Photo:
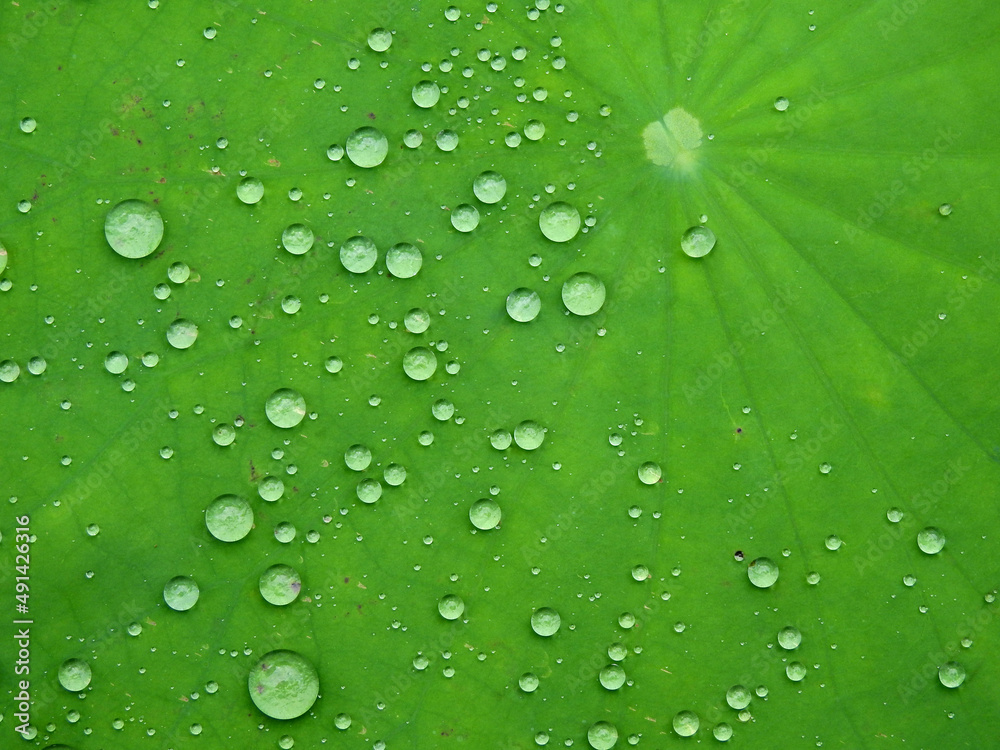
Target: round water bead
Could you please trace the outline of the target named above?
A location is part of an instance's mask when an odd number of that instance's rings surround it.
[[[163,221],[158,211],[146,202],[134,199],[130,199],[119,203],[107,213],[105,220],[105,235],[109,244],[115,252],[124,257],[133,259],[146,257],[156,250],[162,238],[164,229]]]
[[[118,351],[112,351],[105,358],[104,364],[105,368],[109,373],[117,375],[122,373],[127,369],[129,362],[127,355]]]
[[[502,512],[499,506],[493,499],[481,499],[473,503],[469,511],[470,522],[478,529],[483,530],[490,530],[495,528],[500,524]]]
[[[353,273],[365,273],[373,268],[378,256],[377,247],[371,239],[359,235],[350,238],[344,242],[340,250],[340,260],[345,269]]]
[[[484,171],[475,178],[473,184],[473,191],[476,197],[482,202],[488,204],[495,204],[501,201],[505,196],[507,185],[505,178],[499,173],[495,171]]]
[[[698,730],[700,725],[700,720],[697,714],[691,711],[681,711],[674,716],[672,724],[675,733],[683,737],[693,736]]]
[[[960,686],[966,678],[966,670],[960,663],[952,661],[941,665],[938,670],[939,681],[947,688],[956,688]]]
[[[190,277],[190,268],[185,262],[175,262],[170,265],[167,270],[167,276],[170,281],[177,284],[184,284]]]
[[[406,242],[393,245],[386,254],[386,266],[390,274],[400,279],[412,278],[420,271],[422,264],[422,253],[416,246]]]
[[[296,255],[300,255],[304,254],[310,250],[314,243],[314,232],[308,227],[300,223],[296,223],[288,226],[283,232],[281,239],[283,247],[290,253]]]
[[[791,681],[798,682],[802,681],[805,677],[807,673],[807,668],[800,662],[795,661],[788,664],[785,669],[786,675]]]
[[[284,388],[274,391],[267,399],[265,405],[266,416],[271,423],[277,427],[287,429],[297,426],[302,420],[306,413],[306,403],[304,397],[298,392],[292,389]]]
[[[490,439],[491,445],[498,450],[506,450],[512,444],[512,434],[508,431],[503,429],[499,429],[490,434]]]
[[[399,486],[405,482],[407,473],[405,467],[397,463],[390,463],[385,468],[383,472],[383,476],[386,483],[391,486]]]
[[[465,233],[471,232],[479,226],[480,216],[478,209],[470,204],[460,204],[451,211],[451,222],[454,228],[459,231]]]
[[[539,217],[539,226],[544,236],[554,242],[566,242],[573,239],[579,231],[581,224],[581,217],[579,212],[576,208],[565,202],[555,202],[543,209]]]
[[[403,368],[406,375],[413,380],[418,381],[428,380],[435,373],[437,366],[436,354],[431,349],[424,347],[414,347],[405,353],[403,357]]]
[[[175,611],[185,611],[191,609],[198,600],[200,593],[197,583],[188,576],[176,576],[168,581],[164,586],[163,595],[166,604]]]
[[[324,364],[325,368],[329,373],[334,374],[339,373],[343,367],[343,362],[341,358],[336,356],[331,356],[326,359]]]
[[[411,93],[413,102],[419,107],[424,108],[430,108],[437,104],[440,98],[440,88],[437,83],[427,80],[422,80],[413,86]]]
[[[464,601],[458,595],[452,594],[442,596],[438,603],[438,610],[440,615],[447,620],[455,620],[463,615],[465,608]]]
[[[624,685],[626,678],[626,674],[623,668],[618,664],[609,664],[602,669],[599,674],[599,680],[602,686],[608,690],[617,690]]]
[[[295,601],[301,590],[301,578],[299,574],[293,567],[283,564],[275,564],[266,569],[259,578],[259,589],[262,596],[269,603],[278,606],[283,606]]]
[[[170,324],[166,331],[166,337],[169,344],[176,349],[186,349],[192,347],[196,340],[198,335],[198,328],[196,324],[189,320],[185,319],[177,319]]]
[[[544,442],[545,430],[541,425],[531,420],[527,420],[520,423],[515,427],[513,437],[516,444],[524,450],[535,450]]]
[[[284,482],[279,478],[270,476],[266,476],[260,482],[258,486],[258,492],[261,498],[268,502],[275,502],[282,497],[284,490]]]
[[[279,650],[266,653],[251,670],[248,677],[248,689],[251,699],[260,711],[271,718],[286,720],[296,718],[304,714],[313,706],[319,693],[319,676],[313,664],[300,654],[289,650]]]
[[[747,571],[750,582],[755,586],[761,588],[767,588],[773,585],[777,580],[779,576],[779,570],[777,565],[770,559],[765,557],[754,559],[749,565]]]
[[[778,632],[777,639],[780,646],[786,650],[792,650],[798,647],[801,642],[801,632],[796,628],[792,626],[787,626]]]
[[[239,200],[246,204],[250,205],[258,203],[262,199],[264,192],[264,187],[262,181],[256,177],[248,176],[240,181],[237,186],[237,196]]]
[[[392,43],[392,36],[391,32],[383,28],[379,27],[372,30],[368,36],[368,45],[374,52],[384,52],[389,49]]]
[[[367,478],[360,481],[356,489],[356,493],[360,501],[366,504],[372,504],[378,501],[382,494],[383,488],[379,481],[372,478]]]
[[[581,316],[591,315],[599,311],[605,302],[606,292],[603,282],[593,274],[582,272],[573,275],[564,282],[562,289],[562,299],[566,307],[571,313]]]
[[[535,610],[530,619],[532,629],[537,635],[548,637],[553,635],[559,630],[561,623],[561,618],[557,611],[551,608],[544,607]]]
[[[660,466],[654,462],[646,462],[641,464],[638,470],[638,477],[643,484],[652,485],[660,481],[662,474]]]
[[[721,742],[725,742],[732,738],[733,732],[733,728],[727,723],[723,722],[716,725],[713,729],[713,735],[715,739]]]
[[[0,244],[0,274],[4,271],[7,265],[8,261],[8,253],[5,247]]]
[[[524,133],[525,137],[532,141],[538,141],[544,136],[545,130],[545,124],[538,120],[533,119],[526,121],[524,128]]]
[[[608,655],[611,660],[618,662],[622,661],[628,656],[628,648],[622,643],[618,642],[611,644],[608,648]]]
[[[936,554],[940,552],[945,545],[946,540],[941,530],[935,527],[928,527],[917,533],[917,543],[919,548],[926,554]]]
[[[455,150],[459,143],[459,136],[453,131],[448,129],[444,129],[435,136],[435,141],[437,146],[441,151],[448,152]]]
[[[351,162],[362,168],[373,168],[383,163],[388,152],[388,142],[385,135],[375,127],[366,126],[357,129],[348,136],[346,143],[346,153]]]
[[[588,732],[588,742],[594,750],[612,750],[618,739],[618,730],[613,724],[604,721],[600,721],[591,726]]]
[[[511,318],[518,322],[529,322],[535,319],[539,314],[541,303],[539,295],[534,291],[523,287],[514,290],[506,297],[506,311]]]
[[[227,494],[218,497],[210,504],[205,513],[205,522],[210,533],[217,539],[224,542],[233,542],[241,540],[248,535],[253,525],[254,514],[251,507],[247,501],[235,495]]]
[[[68,691],[77,693],[82,691],[88,687],[92,678],[92,671],[90,665],[82,659],[72,658],[63,662],[60,666],[58,672],[58,680],[62,687]]]
[[[726,700],[729,706],[736,710],[743,710],[750,704],[752,696],[750,690],[742,685],[734,685],[726,692]]]
[[[533,673],[527,672],[522,674],[518,681],[519,686],[522,691],[526,693],[531,693],[535,691],[539,684],[539,678]]]
[[[424,332],[429,328],[430,322],[430,314],[425,310],[421,308],[412,308],[404,315],[404,326],[409,333],[419,334]]]
[[[777,111],[782,112],[786,111],[789,106],[789,101],[786,97],[782,96],[775,99],[774,103],[774,107]]]
[[[683,235],[681,239],[681,246],[684,253],[690,257],[697,258],[707,255],[714,247],[717,239],[711,229],[700,225],[689,228]]]

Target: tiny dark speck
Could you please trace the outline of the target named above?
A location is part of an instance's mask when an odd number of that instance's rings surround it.
[[[369,119],[374,120],[376,119],[376,115],[372,112],[369,112],[367,116],[368,116]]]

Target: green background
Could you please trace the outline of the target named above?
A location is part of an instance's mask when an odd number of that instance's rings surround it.
[[[13,667],[4,667],[3,746],[272,748],[286,734],[300,747],[532,747],[540,730],[556,745],[587,746],[587,728],[605,720],[646,748],[714,742],[712,726],[728,721],[736,747],[995,747],[998,688],[997,555],[1000,436],[996,313],[998,308],[996,89],[1000,8],[985,2],[580,2],[523,4],[465,5],[455,23],[433,2],[129,2],[23,2],[0,5],[4,79],[0,86],[0,239],[9,256],[1,294],[0,359],[19,363],[20,378],[0,385],[3,597],[14,621],[15,517],[31,516],[30,616],[33,741],[15,735]],[[271,720],[252,705],[245,679],[262,654],[282,647],[300,652],[318,667],[322,693],[309,715],[290,721]],[[157,253],[139,261],[116,256],[102,234],[106,211],[129,197],[153,202],[167,227]],[[686,167],[651,163],[641,133],[678,106],[697,119],[705,136]],[[392,461],[407,467],[407,482],[363,506],[342,454],[354,442],[373,449],[372,478]],[[205,530],[204,507],[225,492],[250,499],[256,527],[242,542],[220,543]],[[389,156],[373,170],[327,159],[326,148],[369,124],[388,136]],[[564,311],[559,288],[577,271],[596,273],[608,288],[604,309],[585,319]],[[266,604],[256,588],[260,572],[278,562],[299,569],[304,595],[285,609]],[[589,222],[572,242],[552,244],[539,233],[539,212],[556,199],[572,203]],[[264,418],[265,397],[282,386],[301,391],[311,412],[298,428],[280,431]],[[489,433],[532,419],[548,430],[539,450],[492,449]],[[339,245],[362,233],[381,249],[376,270],[355,276],[339,265]],[[386,274],[383,251],[402,240],[420,246],[425,265],[412,280]],[[402,353],[430,341],[440,349],[434,378],[414,383],[402,373]],[[161,588],[175,574],[195,577],[202,597],[188,613],[167,609]],[[628,644],[627,685],[611,693],[596,678],[614,641]],[[506,316],[505,295],[521,286],[540,293],[541,315],[525,325]],[[55,672],[68,657],[89,661],[94,679],[82,696],[61,689]],[[478,204],[471,180],[487,168],[503,173],[509,189],[500,205]],[[467,508],[496,488],[502,527],[474,534]],[[710,256],[691,260],[680,251],[680,234],[703,222],[719,239]],[[314,229],[317,244],[303,257],[280,248],[281,230],[298,221]],[[724,699],[734,683],[768,687],[742,722]],[[771,590],[751,587],[745,569],[761,555],[779,562],[782,576]],[[562,630],[547,640],[530,631],[530,612],[544,605],[561,612]],[[200,326],[192,349],[171,349],[164,330],[177,317]],[[151,293],[174,261],[190,264],[192,276],[161,301]],[[461,202],[479,205],[481,225],[469,235],[453,230],[448,212]],[[409,90],[424,78],[448,87],[432,110],[415,107]],[[241,205],[234,190],[244,172],[264,180],[262,203]],[[465,617],[451,624],[437,615],[436,600],[451,592],[464,597]],[[948,544],[933,557],[917,549],[916,532],[939,526]],[[959,689],[942,687],[936,667],[954,659],[969,673]],[[670,722],[683,709],[702,718],[695,738],[677,737]],[[266,504],[255,489],[263,475],[282,476],[286,494]],[[414,306],[433,315],[426,334],[406,333],[401,319]],[[546,124],[542,140],[505,144],[531,118]],[[365,41],[376,26],[395,32],[390,50],[376,54]],[[796,652],[779,649],[775,634],[788,624],[803,632]],[[645,487],[635,472],[643,461],[658,461],[664,481]],[[215,445],[212,429],[242,420],[232,446]],[[460,134],[455,152],[438,151],[433,136],[444,127]],[[455,403],[455,418],[441,423],[430,412],[439,398]],[[271,530],[285,520],[299,530],[292,544],[278,543]],[[130,356],[122,376],[102,366],[113,349]],[[526,670],[542,680],[533,695],[517,689]],[[791,660],[809,667],[800,684],[784,675]],[[0,664],[14,663],[13,638],[1,638]],[[425,135],[417,150],[401,143],[409,128]],[[40,377],[26,371],[35,355],[48,362]],[[280,305],[289,294],[303,303],[291,316]],[[345,361],[336,375],[322,365],[332,355]],[[633,581],[634,565],[648,565],[650,579]],[[334,728],[337,713],[351,714],[350,729]]]

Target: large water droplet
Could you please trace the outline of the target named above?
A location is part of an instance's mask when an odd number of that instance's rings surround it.
[[[966,678],[966,670],[960,663],[952,661],[944,664],[939,667],[938,674],[940,682],[947,688],[956,688],[962,684]]]
[[[356,493],[360,501],[367,504],[371,504],[376,502],[380,499],[383,489],[379,481],[372,478],[367,478],[360,481],[356,489]]]
[[[526,693],[532,693],[538,688],[539,680],[535,673],[527,672],[522,674],[518,682],[521,690]]]
[[[437,361],[436,356],[433,351],[425,347],[414,347],[404,354],[403,359],[403,368],[406,375],[412,379],[418,381],[423,381],[428,379],[435,373],[437,366]]]
[[[566,202],[556,202],[551,204],[542,211],[539,217],[539,226],[544,236],[554,242],[566,242],[574,238],[579,231],[581,224],[581,218],[578,210]]]
[[[64,689],[71,692],[78,693],[87,688],[91,682],[92,672],[90,665],[81,659],[71,658],[61,664],[58,671],[58,680]]]
[[[541,303],[539,295],[534,291],[523,287],[514,290],[506,297],[506,309],[509,316],[514,320],[520,322],[529,322],[535,319],[539,314]]]
[[[643,484],[650,485],[656,484],[661,479],[662,473],[660,466],[654,462],[646,462],[641,464],[638,470],[638,477]]]
[[[748,576],[751,583],[755,586],[762,588],[767,588],[773,585],[778,578],[779,574],[778,566],[771,560],[765,557],[754,559],[748,566]]]
[[[20,373],[20,367],[14,360],[6,360],[0,361],[0,381],[8,383],[16,381]]]
[[[168,326],[166,333],[166,337],[169,344],[176,349],[186,349],[192,347],[196,340],[198,335],[198,328],[196,324],[189,320],[185,319],[177,319]]]
[[[238,199],[245,204],[251,205],[259,202],[262,198],[264,194],[264,186],[261,180],[252,176],[246,176],[238,183],[236,191]]]
[[[788,664],[785,669],[787,678],[794,682],[799,682],[803,680],[807,673],[807,668],[800,662],[795,661]]]
[[[448,129],[444,129],[435,136],[435,141],[437,146],[441,151],[450,152],[456,149],[459,144],[459,135],[453,131]]]
[[[382,164],[388,152],[388,142],[384,134],[376,128],[369,126],[365,126],[353,131],[348,137],[346,143],[346,151],[349,159],[357,166],[365,168],[372,168]]]
[[[422,80],[413,86],[411,94],[413,101],[418,107],[425,108],[431,108],[440,100],[440,87],[435,82],[427,80]]]
[[[681,711],[674,716],[672,724],[675,732],[682,737],[686,737],[694,735],[697,731],[700,725],[700,721],[698,715],[691,711]]]
[[[401,279],[411,278],[418,273],[422,265],[422,255],[418,247],[406,242],[391,246],[386,255],[386,266],[390,274]]]
[[[545,430],[541,425],[531,420],[527,420],[518,424],[515,428],[513,437],[517,445],[524,450],[535,450],[544,442]]]
[[[386,29],[380,27],[372,30],[368,36],[368,45],[373,51],[382,52],[388,50],[392,43],[392,33]]]
[[[113,351],[106,356],[104,364],[107,371],[112,374],[120,374],[127,369],[129,362],[127,355],[118,351]]]
[[[211,534],[217,539],[224,542],[234,542],[243,539],[250,531],[253,525],[254,514],[251,507],[247,501],[235,495],[228,494],[217,497],[206,510],[205,517],[206,526]]]
[[[496,528],[500,523],[502,514],[499,506],[493,499],[481,499],[474,502],[470,508],[469,514],[470,520],[477,529],[484,530],[490,530]]]
[[[726,692],[726,700],[729,706],[736,710],[740,710],[744,709],[750,704],[752,696],[750,690],[742,685],[734,685]]]
[[[265,405],[266,416],[273,425],[280,428],[291,428],[297,426],[302,420],[306,413],[306,403],[304,397],[298,392],[292,389],[283,388],[275,391],[267,398]]]
[[[190,609],[197,603],[200,593],[198,585],[192,578],[185,576],[175,576],[164,585],[163,596],[166,603],[171,609],[178,611],[185,611]]]
[[[266,569],[259,578],[259,589],[262,596],[267,602],[277,606],[284,606],[296,600],[301,590],[301,578],[299,574],[293,567],[283,564],[275,564]]]
[[[604,721],[600,721],[591,726],[588,732],[588,742],[594,750],[612,750],[618,739],[618,730],[614,725]]]
[[[162,239],[164,227],[162,219],[158,211],[144,201],[132,199],[121,202],[109,211],[105,220],[105,233],[108,243],[116,253],[127,258],[143,258],[155,251]]]
[[[703,226],[694,226],[685,231],[681,239],[681,246],[684,253],[690,257],[697,258],[707,255],[714,247],[717,239],[711,229]]]
[[[376,244],[370,239],[361,235],[352,237],[345,241],[340,250],[340,260],[345,269],[353,273],[364,273],[373,268],[377,260],[378,254]]]
[[[506,179],[499,173],[494,171],[484,171],[475,178],[473,185],[473,191],[476,197],[482,202],[488,204],[494,204],[500,202],[505,195],[507,187]]]
[[[296,718],[307,712],[313,705],[319,693],[319,676],[314,666],[299,653],[288,650],[279,650],[266,653],[250,672],[248,679],[248,689],[252,700],[259,710],[271,718],[288,720]]]
[[[725,742],[732,738],[733,732],[733,728],[727,723],[723,722],[716,725],[713,729],[713,735],[715,739],[721,742]]]
[[[284,248],[290,253],[296,255],[300,255],[304,254],[310,250],[314,243],[314,233],[310,228],[300,223],[296,223],[289,226],[283,231],[281,240]]]
[[[554,635],[560,628],[561,622],[561,618],[558,612],[552,608],[544,607],[535,610],[531,617],[531,628],[537,635],[548,637]]]
[[[424,332],[429,328],[430,322],[430,316],[428,312],[421,308],[412,308],[404,315],[404,326],[409,333],[419,334]]]
[[[601,309],[606,297],[606,291],[603,282],[593,274],[582,272],[573,275],[564,282],[562,289],[562,298],[565,306],[570,312],[580,316],[592,315]]]
[[[945,545],[946,541],[945,537],[941,530],[935,527],[928,527],[917,533],[917,542],[920,549],[927,554],[936,554],[940,552]]]
[[[5,247],[0,244],[0,273],[3,273],[7,266],[8,260],[8,253]]]
[[[365,446],[361,444],[354,444],[349,447],[345,453],[345,463],[347,467],[355,471],[364,471],[371,464],[372,456],[371,451]]]
[[[618,664],[609,664],[602,669],[599,674],[599,680],[602,686],[609,690],[617,690],[624,685],[626,678],[626,674],[623,668]]]
[[[455,229],[461,232],[466,233],[471,232],[478,227],[480,219],[479,210],[470,204],[460,204],[451,211],[451,222]]]
[[[281,498],[284,492],[284,484],[282,480],[276,477],[266,476],[260,482],[258,486],[258,492],[262,499],[268,502],[275,502]]]
[[[788,626],[779,631],[777,638],[779,645],[786,650],[793,650],[799,646],[802,638],[801,633],[798,629],[792,626]]]
[[[463,615],[465,608],[464,601],[458,595],[452,594],[442,596],[438,603],[438,609],[439,613],[444,619],[451,620],[455,620]]]

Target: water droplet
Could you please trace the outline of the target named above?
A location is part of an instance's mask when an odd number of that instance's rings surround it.
[[[453,131],[448,129],[443,129],[435,137],[435,141],[437,146],[441,151],[450,152],[456,149],[459,144],[459,135]]]
[[[910,587],[914,586],[917,580],[914,576],[908,574],[904,575],[902,580],[905,586]]]
[[[795,661],[788,664],[785,669],[787,677],[792,681],[799,682],[804,679],[807,673],[807,668],[800,662]]]
[[[841,547],[842,543],[841,539],[836,535],[829,535],[825,541],[825,545],[828,550],[835,551]]]
[[[942,203],[938,208],[939,214],[942,216],[949,216],[952,212],[952,205],[948,203]]]
[[[601,669],[599,676],[599,680],[602,686],[608,690],[617,690],[624,685],[626,678],[626,674],[623,668],[618,664],[610,664]]]
[[[515,428],[513,437],[516,444],[524,450],[535,450],[541,445],[544,439],[546,430],[536,422],[531,420],[527,420],[518,424]]]
[[[377,502],[380,498],[382,494],[382,486],[379,481],[371,478],[367,478],[360,481],[355,490],[360,501],[367,504],[371,504]]]
[[[281,522],[275,526],[274,533],[276,539],[282,543],[289,543],[294,540],[297,531],[294,525],[289,522]]]
[[[737,684],[728,689],[726,695],[726,700],[729,706],[736,710],[741,710],[746,708],[751,701],[751,694],[749,690],[742,685]]]
[[[428,312],[421,308],[413,308],[406,313],[404,317],[404,326],[409,333],[419,334],[424,332],[429,328],[430,322],[430,316]]]
[[[488,204],[495,204],[499,202],[504,198],[507,188],[507,184],[505,178],[499,173],[495,171],[484,171],[475,178],[473,184],[473,191],[476,197],[482,202]]]
[[[121,256],[132,259],[145,257],[154,252],[159,245],[163,235],[164,227],[162,218],[157,210],[144,201],[132,199],[121,202],[109,211],[105,219],[105,236],[112,249]]]
[[[726,742],[733,736],[733,728],[727,723],[723,722],[716,725],[713,729],[713,735],[715,739],[721,742]]]
[[[825,475],[830,473],[832,470],[832,465],[828,463],[824,462],[819,465],[819,469],[820,473]]]
[[[192,578],[185,576],[176,576],[168,581],[164,586],[163,595],[166,604],[175,611],[184,611],[189,610],[197,603],[200,593],[198,585]]]
[[[700,722],[698,715],[691,711],[681,711],[674,716],[672,724],[675,732],[682,737],[686,737],[694,735],[699,730]]]
[[[754,559],[748,566],[748,576],[751,583],[755,586],[762,588],[767,588],[773,585],[778,578],[779,574],[778,566],[771,560],[765,557]]]
[[[903,517],[903,511],[898,508],[894,507],[887,510],[887,519],[893,523],[897,523],[901,521]]]
[[[279,650],[266,653],[249,673],[248,688],[251,699],[260,711],[272,718],[285,720],[296,718],[306,713],[313,705],[319,693],[319,677],[314,665],[299,653],[288,650]]]
[[[25,133],[29,134],[35,131],[37,124],[34,118],[29,116],[22,119],[19,124],[20,130]]]
[[[386,266],[390,274],[398,278],[404,279],[411,278],[419,272],[422,266],[422,255],[418,247],[406,242],[391,246],[386,255]]]
[[[391,32],[383,28],[375,28],[368,34],[368,44],[371,49],[376,52],[384,52],[389,49],[392,43],[392,36]]]
[[[777,111],[782,112],[786,111],[789,106],[789,100],[785,97],[782,96],[777,98],[774,102],[774,107]]]
[[[527,121],[524,127],[524,133],[525,137],[532,141],[538,141],[544,136],[545,130],[545,124],[538,120],[533,119],[528,121]]]
[[[503,429],[499,429],[490,434],[490,439],[491,445],[498,450],[506,450],[511,445],[512,439],[512,434],[508,431]]]
[[[236,191],[238,199],[245,204],[256,204],[262,199],[264,192],[264,187],[262,181],[255,177],[247,176],[238,183]]]
[[[345,269],[353,273],[365,273],[373,268],[377,260],[378,254],[376,245],[371,239],[360,235],[349,238],[345,241],[340,250],[340,260]]]
[[[820,573],[813,571],[807,574],[806,579],[807,583],[811,585],[815,585],[819,583],[821,579]]]
[[[117,375],[122,373],[127,369],[129,362],[127,355],[118,351],[114,351],[105,356],[104,366],[109,373]]]
[[[700,225],[689,228],[682,236],[681,241],[681,246],[684,253],[690,257],[697,258],[707,255],[714,247],[716,243],[716,238],[711,229]]]
[[[451,222],[455,229],[461,232],[466,233],[471,232],[478,227],[480,219],[479,210],[470,204],[460,204],[451,211]]]
[[[606,292],[603,282],[595,275],[586,272],[582,272],[573,275],[564,282],[562,289],[562,299],[565,306],[571,313],[581,316],[591,315],[599,311],[605,302]]]
[[[957,688],[963,683],[966,678],[966,670],[960,663],[952,661],[944,664],[939,667],[938,674],[940,682],[947,688]]]
[[[541,636],[548,637],[553,635],[559,630],[561,623],[561,619],[559,614],[556,610],[546,607],[535,610],[530,619],[532,631]]]
[[[786,650],[792,650],[798,647],[801,642],[801,634],[799,630],[792,626],[787,626],[778,632],[777,639],[780,646]]]
[[[622,628],[629,629],[635,625],[636,619],[633,613],[627,612],[623,612],[618,619],[619,624]]]
[[[481,499],[473,503],[469,511],[470,522],[478,529],[483,530],[490,530],[496,528],[500,523],[502,514],[499,506],[493,499]]]
[[[539,678],[533,673],[527,672],[522,674],[518,681],[519,686],[522,691],[526,693],[531,693],[535,691],[539,684]]]
[[[579,231],[581,224],[581,216],[576,208],[565,202],[555,202],[546,207],[539,216],[539,226],[544,236],[554,242],[566,242],[573,239]]]
[[[284,248],[290,253],[294,255],[301,255],[309,251],[312,247],[314,243],[314,233],[310,228],[302,224],[296,223],[287,227],[282,234],[281,241]]]
[[[529,322],[535,319],[539,313],[541,304],[540,296],[534,291],[523,287],[514,290],[506,297],[506,309],[509,316],[514,320],[520,322]]]
[[[339,373],[343,367],[343,363],[340,357],[332,356],[325,360],[325,367],[328,372],[332,374]]]
[[[344,148],[337,144],[333,144],[328,147],[326,154],[328,158],[332,161],[336,162],[341,160],[345,152]]]
[[[633,567],[631,573],[634,580],[642,582],[646,581],[650,577],[648,568],[644,565],[639,564]]]
[[[652,485],[660,481],[662,473],[660,466],[654,462],[646,462],[641,464],[638,470],[638,477],[643,484]],[[611,442],[613,446],[621,443],[621,439],[618,435],[618,443]]]
[[[440,88],[437,83],[427,80],[422,80],[413,86],[411,94],[413,102],[419,107],[427,109],[432,107],[437,104],[440,98]]]
[[[236,433],[234,427],[228,424],[220,424],[213,430],[212,437],[213,441],[218,445],[223,447],[231,445],[235,441]]]
[[[345,464],[352,470],[360,472],[368,468],[372,459],[371,451],[365,446],[360,444],[354,444],[349,447],[345,453]]]
[[[129,635],[135,637],[139,636],[142,632],[142,625],[138,622],[131,622],[127,627],[127,631]]]
[[[387,484],[391,486],[399,486],[405,482],[407,473],[405,467],[397,463],[390,463],[384,468],[383,476]]]
[[[442,596],[438,603],[438,611],[443,618],[447,620],[455,620],[462,616],[465,610],[465,603],[458,595],[452,594]]]
[[[170,281],[177,284],[182,284],[186,282],[190,276],[190,268],[185,262],[175,262],[170,265],[167,270],[167,276]]]
[[[604,721],[600,721],[592,725],[588,731],[588,742],[594,750],[612,750],[618,739],[618,731],[616,727],[608,722]]]
[[[168,326],[166,333],[166,337],[169,344],[176,349],[186,349],[191,347],[196,341],[198,334],[198,328],[196,324],[189,320],[185,319],[177,319]]]
[[[306,413],[306,403],[304,397],[298,392],[291,389],[284,388],[274,391],[267,399],[265,405],[266,416],[271,423],[277,427],[286,429],[297,426],[302,420]]]
[[[283,606],[295,601],[298,597],[301,590],[301,578],[299,574],[293,567],[283,564],[275,564],[266,569],[259,578],[259,589],[263,598],[272,605]]]
[[[414,347],[404,354],[403,359],[403,367],[405,374],[413,380],[422,381],[429,379],[434,373],[437,367],[437,361],[436,356],[433,351],[425,347]]]
[[[58,680],[64,689],[71,692],[78,693],[82,691],[88,687],[92,678],[92,671],[90,665],[82,659],[72,658],[63,662],[60,666],[58,672]]]
[[[288,295],[282,299],[281,306],[283,311],[288,314],[296,314],[301,308],[301,302],[299,298],[293,295]]]
[[[349,729],[352,723],[352,719],[350,715],[345,713],[340,713],[335,717],[334,722],[337,729],[344,730]]]
[[[937,527],[928,527],[917,533],[917,543],[919,548],[926,554],[936,554],[940,552],[945,545],[946,539],[942,532]]]
[[[253,511],[247,501],[235,495],[228,494],[219,496],[210,504],[205,513],[205,522],[210,533],[217,539],[224,542],[234,542],[243,539],[250,531],[253,525]]]
[[[346,143],[346,153],[351,162],[362,168],[373,168],[379,166],[384,160],[388,152],[388,142],[384,134],[376,128],[370,126],[366,126],[357,129],[348,136]]]
[[[453,403],[445,399],[439,399],[432,404],[431,410],[434,418],[440,421],[448,421],[454,414],[455,408]]]

